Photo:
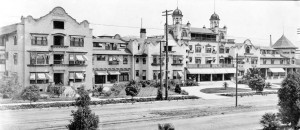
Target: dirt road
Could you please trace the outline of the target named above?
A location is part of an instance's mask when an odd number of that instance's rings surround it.
[[[261,117],[265,112],[276,111],[278,99],[276,95],[270,95],[266,96],[255,96],[239,98],[239,105],[243,105],[237,109],[233,107],[235,103],[235,98],[216,99],[202,100],[204,99],[195,100],[173,101],[166,101],[129,104],[119,104],[99,106],[91,106],[92,110],[100,117],[100,129],[110,130],[108,129],[146,130],[153,130],[157,129],[157,124],[160,123],[170,122],[174,124],[177,130],[188,130],[199,129],[203,130],[228,129],[232,130],[249,129],[249,130],[261,128],[258,122]],[[68,108],[52,108],[42,109],[18,110],[0,111],[0,129],[7,130],[7,129],[11,130],[20,129],[24,130],[29,129],[41,129],[45,130],[50,129],[66,129],[66,126],[71,118],[71,110],[77,110],[73,107]]]

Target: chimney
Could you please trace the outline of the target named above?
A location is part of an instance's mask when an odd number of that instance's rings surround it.
[[[270,34],[270,47],[272,47],[272,38]]]
[[[146,39],[146,29],[145,28],[141,28],[140,31],[140,38]]]

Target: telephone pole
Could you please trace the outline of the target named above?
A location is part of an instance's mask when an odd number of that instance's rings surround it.
[[[238,73],[238,52],[236,55],[236,77],[235,75],[236,79],[236,100],[235,107],[237,107],[238,101],[237,93],[238,85],[238,77],[237,79]]]
[[[165,32],[166,44],[165,50],[166,52],[166,74],[165,72],[166,76],[165,91],[165,100],[168,100],[168,59],[169,61],[168,54],[168,15],[172,15],[168,13],[174,11],[172,10],[166,10],[161,13],[165,14],[161,16],[166,16]]]

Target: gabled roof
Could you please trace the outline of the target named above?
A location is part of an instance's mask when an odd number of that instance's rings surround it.
[[[299,47],[295,47],[293,43],[287,39],[283,34],[280,39],[276,41],[276,42],[272,47],[272,48],[277,49],[296,49]]]

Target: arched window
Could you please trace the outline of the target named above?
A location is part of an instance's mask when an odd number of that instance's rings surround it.
[[[220,39],[224,39],[224,33],[220,33]]]
[[[184,30],[182,33],[182,37],[187,37],[187,32]]]
[[[157,63],[157,59],[155,58],[153,58],[153,63]]]
[[[250,53],[250,47],[248,45],[245,50],[245,53]]]

